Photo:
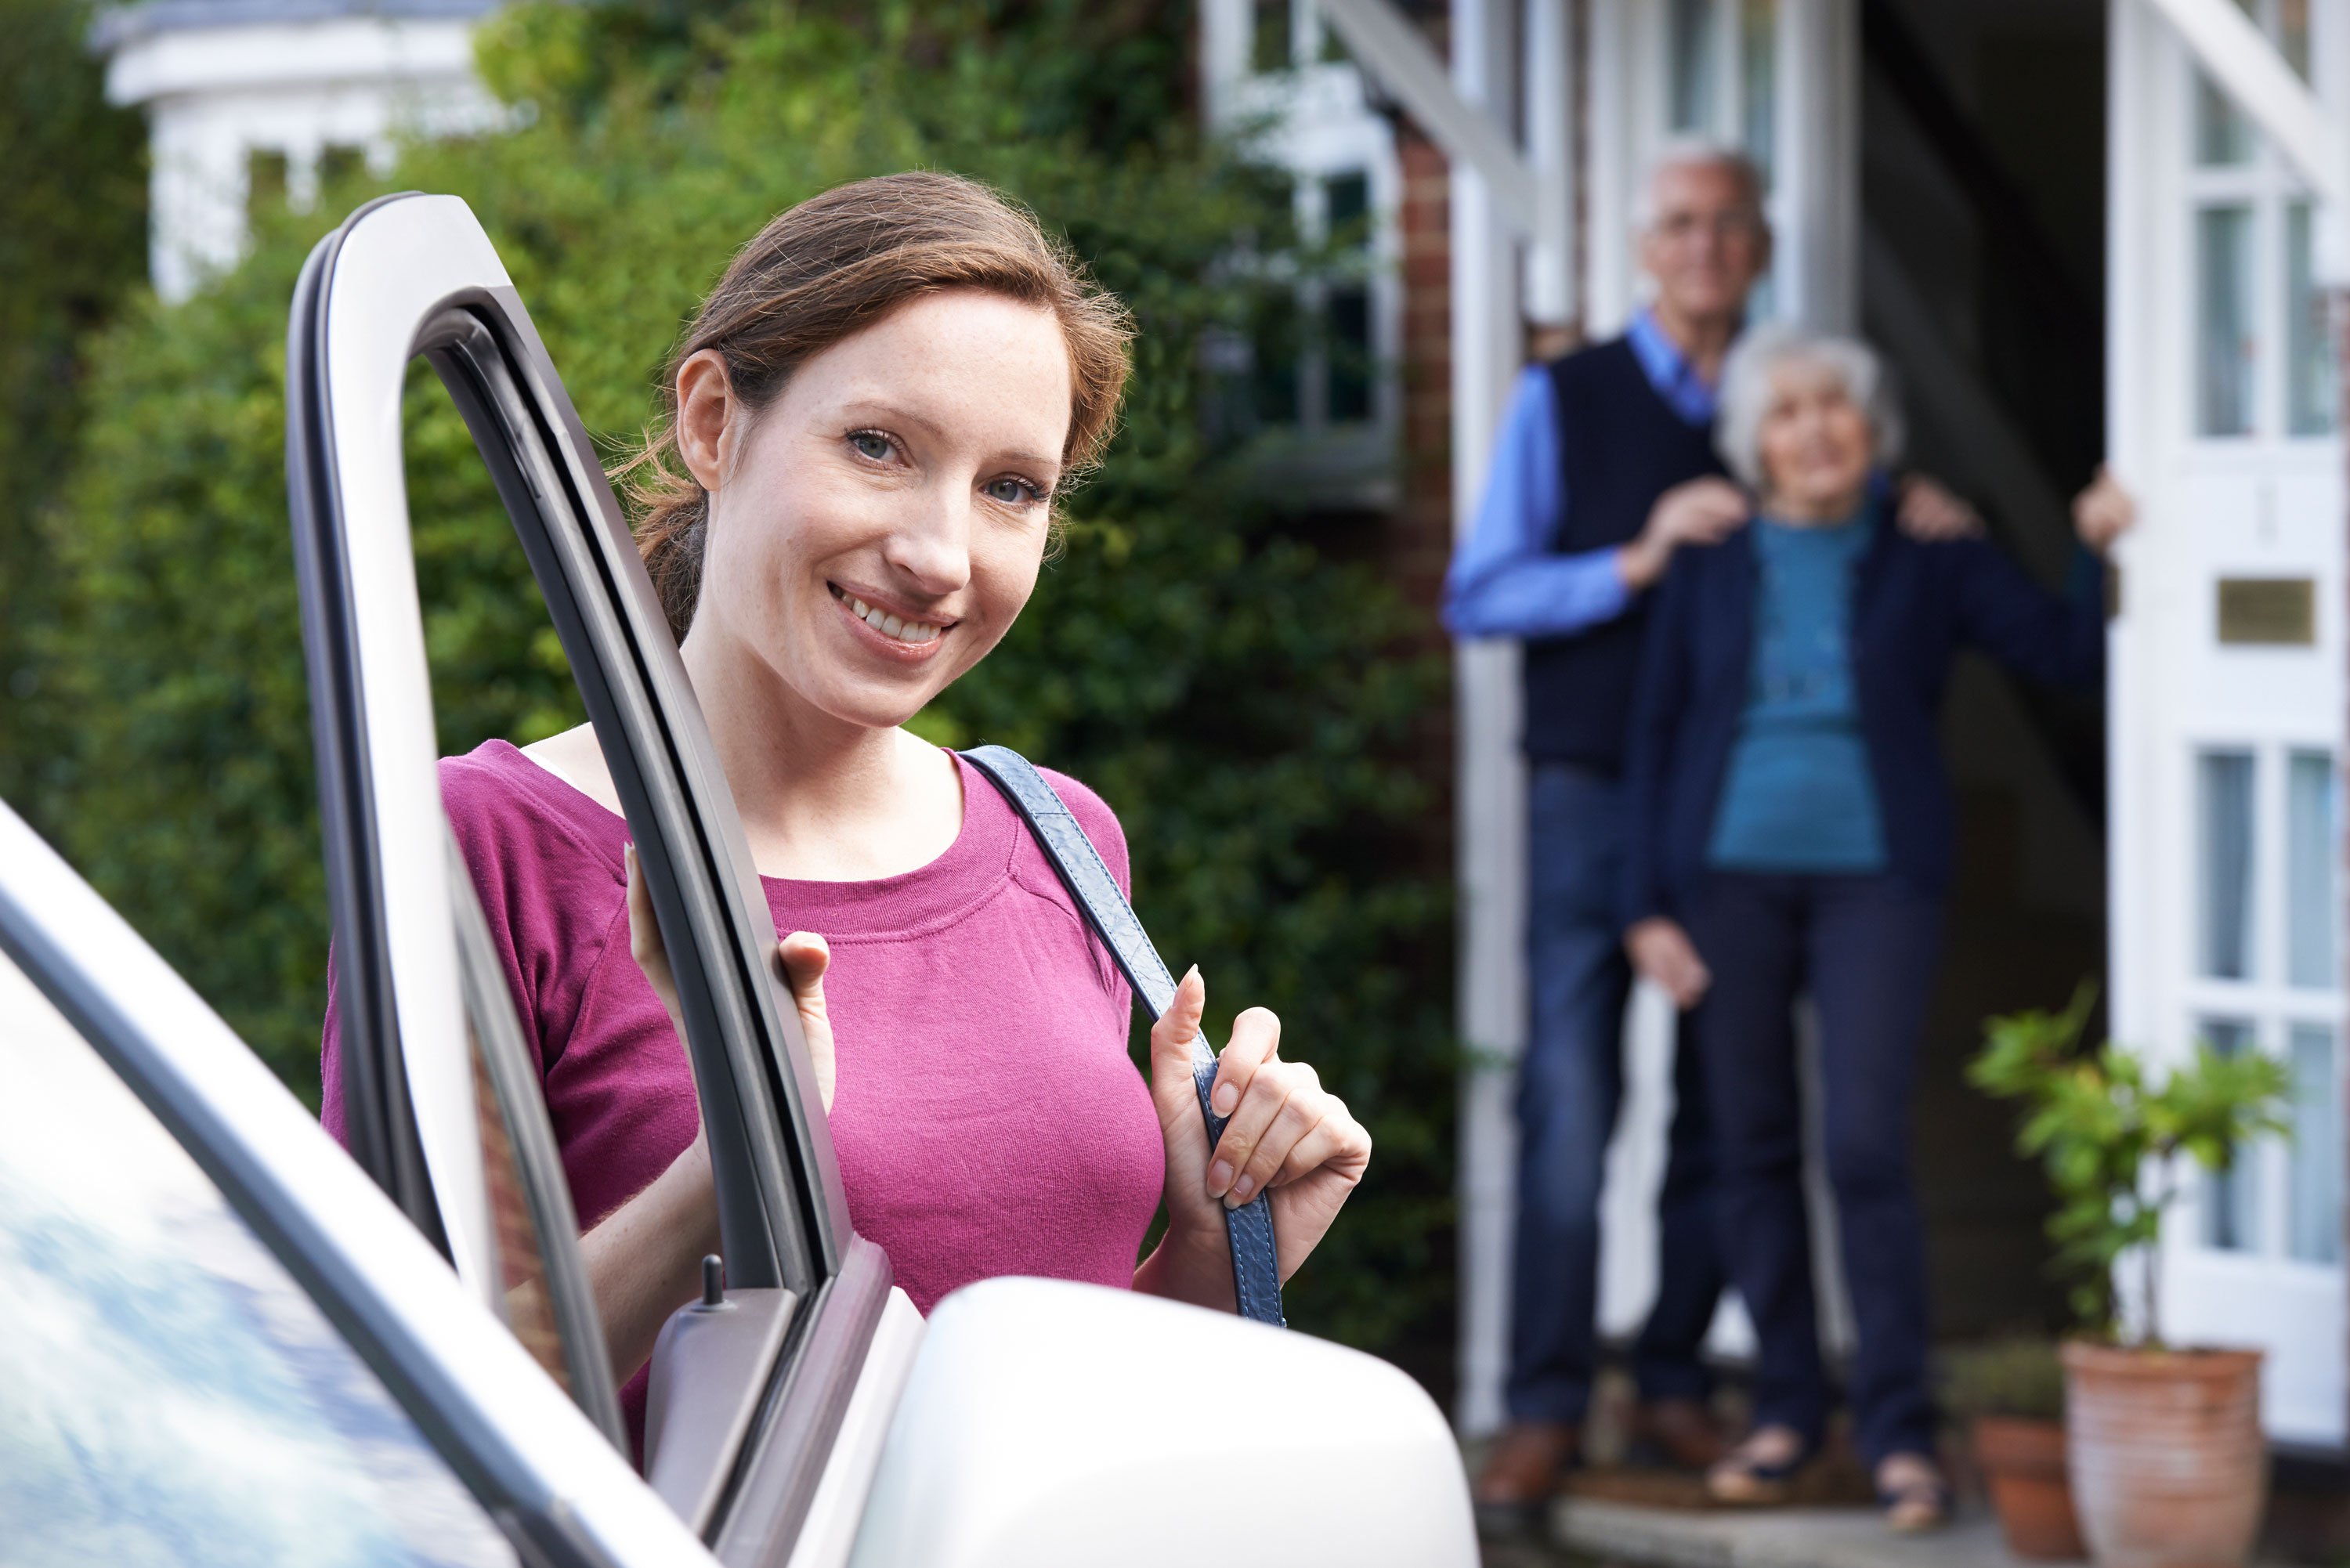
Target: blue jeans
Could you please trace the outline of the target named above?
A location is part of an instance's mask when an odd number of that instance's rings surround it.
[[[1532,1025],[1517,1090],[1521,1137],[1508,1406],[1513,1419],[1579,1424],[1587,1407],[1596,1364],[1598,1211],[1606,1155],[1622,1094],[1622,1020],[1631,980],[1616,909],[1622,856],[1622,784],[1614,779],[1560,763],[1536,763],[1531,776],[1529,954]],[[1683,1047],[1674,1060],[1676,1106],[1659,1214],[1661,1256],[1659,1296],[1633,1351],[1633,1369],[1643,1399],[1705,1398],[1711,1387],[1699,1355],[1722,1287],[1712,1215],[1713,1153],[1699,1051]]]
[[[1825,1433],[1829,1391],[1818,1341],[1811,1240],[1802,1183],[1804,1126],[1792,1008],[1806,988],[1818,1009],[1824,1162],[1835,1202],[1842,1259],[1858,1339],[1849,1383],[1858,1448],[1872,1465],[1894,1451],[1933,1452],[1934,1420],[1927,1377],[1929,1313],[1922,1227],[1908,1173],[1909,1104],[1918,1040],[1939,959],[1940,904],[1887,876],[1712,874],[1690,901],[1687,927],[1713,981],[1693,1017],[1705,1062],[1721,1164],[1719,1208],[1723,1256],[1757,1330],[1756,1419],[1792,1426],[1815,1445]]]

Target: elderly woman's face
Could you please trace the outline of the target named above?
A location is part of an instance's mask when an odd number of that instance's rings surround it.
[[[1770,400],[1759,429],[1759,449],[1768,503],[1775,509],[1815,520],[1834,520],[1849,514],[1861,501],[1874,457],[1872,433],[1866,414],[1856,403],[1842,373],[1833,366],[1795,358],[1783,362],[1773,370]]]

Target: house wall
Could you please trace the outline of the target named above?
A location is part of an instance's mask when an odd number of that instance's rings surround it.
[[[175,301],[196,290],[207,275],[234,264],[244,246],[254,153],[283,157],[287,199],[303,205],[315,199],[318,169],[329,149],[349,149],[385,169],[400,136],[457,134],[497,123],[504,112],[473,76],[470,18],[348,16],[300,22],[255,20],[130,34],[109,43],[108,93],[113,102],[144,108],[151,125],[151,277],[162,298]]]

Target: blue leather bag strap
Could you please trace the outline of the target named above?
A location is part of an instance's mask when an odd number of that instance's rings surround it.
[[[1139,1003],[1157,1020],[1172,1004],[1177,984],[1093,845],[1058,794],[1024,757],[1002,746],[987,745],[960,753],[1002,792],[1025,822],[1094,931],[1105,944]],[[1283,1327],[1277,1253],[1267,1194],[1262,1191],[1245,1205],[1224,1211],[1240,1314],[1253,1320]],[[1211,1150],[1228,1120],[1215,1113],[1210,1100],[1218,1063],[1204,1038],[1195,1036],[1191,1045],[1192,1072]]]

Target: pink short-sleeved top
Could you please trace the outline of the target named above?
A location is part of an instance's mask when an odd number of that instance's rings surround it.
[[[1046,1275],[1128,1287],[1164,1182],[1164,1147],[1147,1085],[1128,1054],[1128,991],[1024,826],[994,787],[962,760],[964,819],[955,842],[932,863],[898,877],[848,883],[762,877],[778,932],[806,929],[826,937],[833,957],[825,989],[836,1041],[836,1090],[828,1121],[852,1223],[889,1252],[897,1282],[922,1312],[962,1283],[1004,1274]],[[699,1118],[688,1062],[660,1003],[630,957],[625,891],[626,822],[500,740],[441,763],[442,793],[538,1062],[580,1223],[590,1228],[650,1183],[691,1142]],[[1084,784],[1047,774],[1123,888],[1129,877],[1126,845],[1115,815]],[[322,1049],[325,1127],[345,1138],[337,1012],[331,987]],[[622,1391],[631,1432],[641,1442],[643,1371]]]

